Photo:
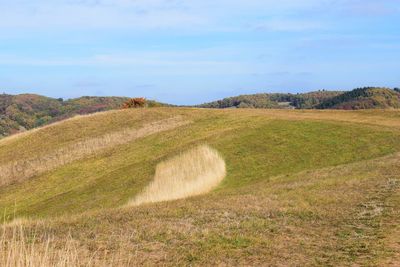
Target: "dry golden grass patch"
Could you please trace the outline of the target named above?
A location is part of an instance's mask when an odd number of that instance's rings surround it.
[[[80,259],[78,255],[78,251],[72,240],[73,239],[66,240],[64,245],[60,247],[55,246],[55,245],[50,237],[39,239],[34,232],[30,232],[30,230],[26,230],[22,223],[15,222],[12,226],[2,226],[2,231],[0,234],[0,266],[5,267],[46,267],[55,266],[59,267],[76,266],[80,266]]]
[[[30,220],[26,219],[20,220],[18,219],[10,223],[3,224],[0,228],[0,267],[73,267],[84,266],[88,267],[103,266],[137,266],[135,254],[133,251],[125,251],[123,244],[124,240],[120,236],[121,247],[111,252],[107,250],[102,250],[100,247],[95,250],[90,250],[87,245],[73,238],[70,232],[66,235],[57,237],[50,234],[51,230],[48,226],[49,221],[39,220]]]
[[[34,176],[86,157],[96,153],[101,150],[115,146],[124,144],[159,132],[171,130],[189,123],[189,121],[184,120],[178,116],[148,124],[138,129],[128,129],[104,135],[100,137],[92,138],[77,142],[49,153],[47,155],[35,157],[29,159],[19,160],[0,166],[0,187],[13,183],[22,181],[30,178]]]
[[[226,171],[225,162],[216,150],[206,145],[202,145],[188,151],[166,161],[162,162],[157,165],[154,179],[144,190],[144,191],[128,203],[128,206],[136,206],[145,203],[149,203],[173,200],[194,196],[206,193],[210,191],[218,185],[226,175]]]

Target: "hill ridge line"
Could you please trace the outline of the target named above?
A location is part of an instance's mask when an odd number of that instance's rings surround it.
[[[110,114],[122,111],[120,110],[107,110],[105,111],[101,111],[93,113],[80,115],[76,115],[66,119],[58,121],[38,127],[33,128],[25,131],[14,134],[4,137],[0,138],[0,144],[4,144],[10,141],[38,132],[64,123],[67,122],[78,120],[90,117],[98,116],[106,113]]]
[[[149,123],[140,128],[130,129],[126,129],[112,133],[106,134],[100,137],[91,138],[66,146],[44,156],[21,160],[4,164],[0,166],[0,187],[8,185],[13,183],[20,182],[33,177],[36,175],[49,171],[77,160],[82,159],[95,153],[101,150],[128,143],[135,140],[161,132],[171,130],[191,123],[191,121],[185,120],[180,115],[169,118]]]

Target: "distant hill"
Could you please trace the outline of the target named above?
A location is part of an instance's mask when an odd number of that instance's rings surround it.
[[[379,88],[373,87],[366,87],[352,90],[348,92],[340,91],[325,91],[325,90],[306,93],[294,94],[282,94],[278,93],[270,94],[262,93],[264,94],[242,95],[228,98],[200,105],[197,107],[210,108],[259,108],[298,109],[344,109],[348,110],[363,109],[377,109],[400,108],[400,89]]]
[[[342,94],[326,100],[320,104],[316,106],[316,108],[323,109],[343,109],[347,110],[368,109],[381,109],[396,108],[400,108],[400,93],[399,89],[380,88],[370,87],[363,88],[359,88]]]
[[[124,97],[89,97],[87,96],[68,100],[56,99],[34,94],[26,94],[16,95],[0,94],[0,137],[27,130],[67,118],[76,115],[80,115],[120,108],[128,98]],[[151,100],[149,104],[155,105],[159,103]]]
[[[293,109],[312,109],[327,100],[342,94],[344,93],[341,91],[327,91],[324,90],[320,91],[297,94],[285,94],[279,93],[267,94],[267,93],[248,95],[242,95],[234,97],[231,97],[216,101],[200,105],[197,107],[210,108],[270,108]]]

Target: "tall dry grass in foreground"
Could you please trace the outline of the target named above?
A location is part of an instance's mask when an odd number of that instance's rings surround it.
[[[79,266],[82,264],[79,260],[77,248],[74,245],[72,239],[66,240],[63,246],[57,247],[53,242],[51,238],[47,237],[42,240],[36,236],[34,232],[28,232],[21,223],[17,223],[10,227],[6,226],[2,226],[2,231],[0,235],[0,266],[5,267],[46,267],[55,266],[60,267],[75,266]]]
[[[154,180],[146,187],[144,191],[128,203],[128,206],[136,206],[141,204],[180,199],[206,193],[210,191],[214,188],[222,181],[226,174],[225,162],[216,150],[206,145],[201,145],[184,153],[157,165]]]
[[[111,253],[108,251],[99,252],[101,251],[90,252],[86,247],[81,247],[79,242],[70,236],[64,238],[60,237],[57,239],[52,237],[45,232],[38,230],[37,225],[45,226],[43,221],[36,225],[34,221],[16,219],[17,221],[1,225],[0,238],[0,267],[67,267],[84,266],[88,267],[109,266],[137,266],[135,252],[125,249],[122,243],[121,248]]]
[[[159,132],[170,130],[189,123],[178,116],[150,123],[138,129],[127,129],[102,136],[81,141],[49,153],[49,154],[29,159],[19,160],[0,166],[0,187],[13,183],[25,180],[37,175],[91,155],[103,149],[110,148],[117,145],[121,145]]]

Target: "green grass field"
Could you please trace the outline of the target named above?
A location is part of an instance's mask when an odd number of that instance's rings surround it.
[[[62,246],[64,238],[70,236],[78,248],[83,264],[95,253],[98,265],[105,264],[112,254],[118,259],[114,265],[174,265],[207,265],[338,266],[395,266],[400,264],[400,112],[388,110],[359,111],[221,110],[178,108],[154,108],[114,111],[76,118],[8,138],[0,140],[0,166],[39,158],[46,162],[46,156],[77,143],[128,129],[139,129],[168,118],[177,118],[185,123],[172,129],[158,131],[124,143],[109,146],[96,152],[25,179],[0,187],[0,207],[4,212],[5,224],[16,218],[26,218],[24,225],[38,236],[50,235],[58,245]],[[158,163],[200,144],[207,144],[219,151],[226,163],[227,175],[221,184],[209,194],[180,200],[132,207],[123,207],[152,180]]]

